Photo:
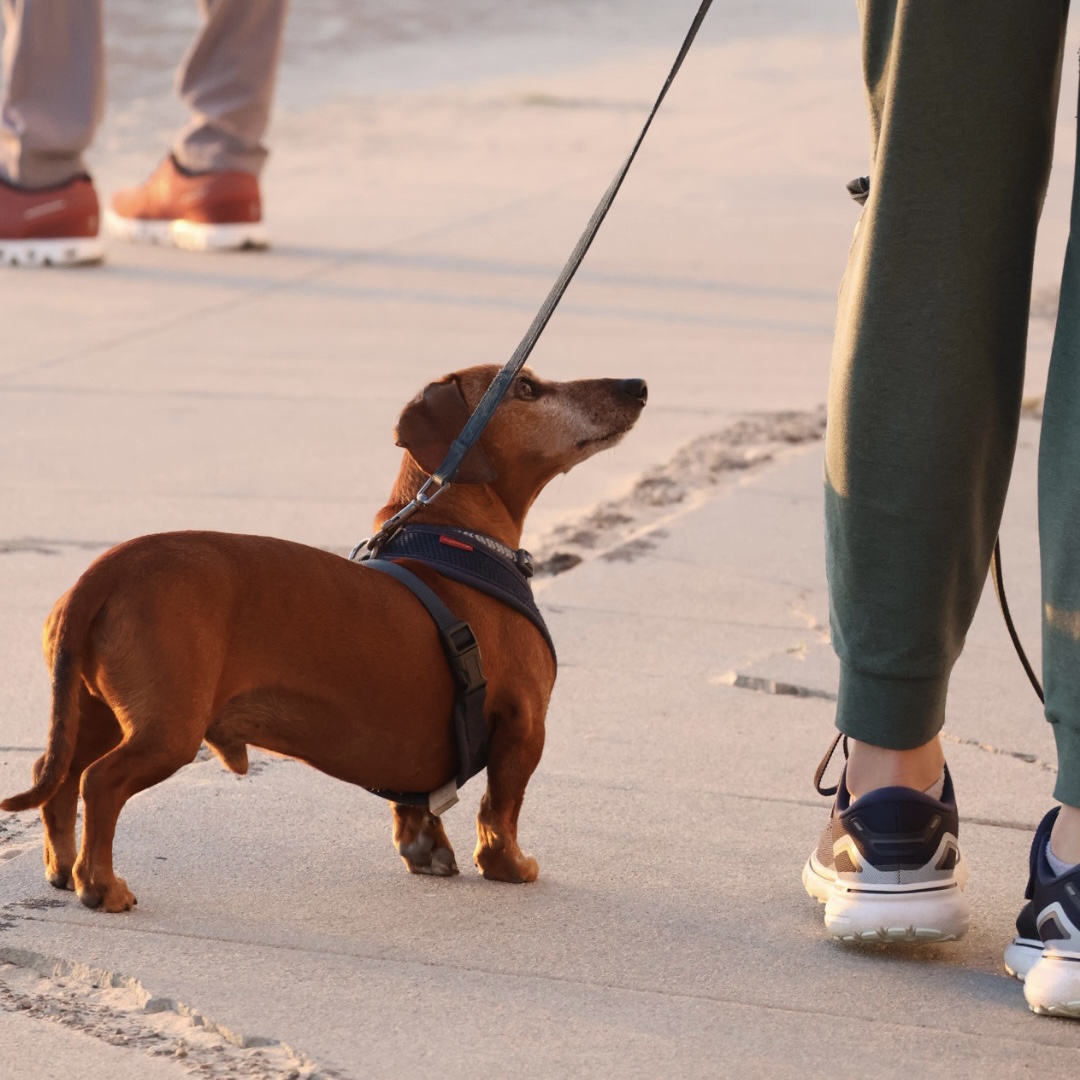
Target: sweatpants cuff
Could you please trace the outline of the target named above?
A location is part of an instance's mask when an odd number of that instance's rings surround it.
[[[1057,749],[1058,773],[1054,791],[1054,798],[1067,805],[1080,808],[1080,730],[1055,721],[1051,721]]]
[[[930,741],[940,730],[944,723],[948,676],[926,679],[893,679],[859,672],[841,661],[836,724],[839,730],[854,739],[889,749],[902,750],[917,748]],[[1080,755],[1080,740],[1076,748]]]

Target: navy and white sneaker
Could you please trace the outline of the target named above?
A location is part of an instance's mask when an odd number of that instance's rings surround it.
[[[1056,807],[1045,816],[1036,833],[1031,848],[1029,881],[1025,895],[1028,900],[1016,919],[1017,934],[1005,951],[1005,966],[1009,973],[1024,981],[1025,998],[1033,1012],[1080,1019],[1080,865],[1058,876],[1051,867],[1046,855],[1050,834],[1060,808]]]
[[[801,879],[808,893],[825,905],[824,925],[835,939],[854,942],[927,943],[958,939],[966,933],[970,920],[969,904],[963,891],[969,872],[958,845],[958,816],[952,780],[946,767],[941,799],[904,787],[880,788],[852,801],[846,786],[846,768],[835,789],[822,790],[818,773],[818,790],[836,795],[831,817],[819,844],[805,865]]]

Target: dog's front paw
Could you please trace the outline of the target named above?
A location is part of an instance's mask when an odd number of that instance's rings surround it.
[[[401,854],[406,866],[410,873],[444,877],[456,876],[459,872],[453,851],[445,846],[426,853],[402,850]],[[421,845],[412,845],[413,849]]]
[[[454,876],[459,873],[454,853],[439,818],[421,809],[399,805],[394,806],[395,817],[394,840],[398,852],[410,873],[444,877]]]

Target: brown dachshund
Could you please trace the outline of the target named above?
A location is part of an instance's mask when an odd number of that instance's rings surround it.
[[[45,625],[43,646],[52,677],[53,704],[47,750],[33,768],[33,788],[0,804],[7,811],[42,808],[46,877],[57,888],[74,888],[85,905],[115,912],[130,909],[136,898],[113,869],[112,846],[117,819],[126,801],[193,760],[203,740],[234,773],[248,771],[247,744],[301,760],[332,776],[373,790],[432,791],[455,774],[457,752],[449,719],[455,688],[432,618],[401,583],[328,552],[280,539],[208,532],[182,532],[141,537],[117,546],[98,558],[55,606]],[[642,380],[543,381],[525,368],[451,485],[413,520],[482,532],[513,549],[519,545],[526,512],[549,480],[617,441],[633,426],[646,401]],[[538,863],[518,847],[517,822],[527,782],[540,760],[556,664],[538,629],[519,612],[422,564],[407,564],[476,635],[488,683],[484,715],[488,730],[487,787],[478,812],[475,861],[485,878],[526,883],[538,877]],[[441,459],[497,372],[493,365],[467,369],[431,384],[403,410],[395,434],[406,453],[389,502],[376,514],[376,527],[409,502]],[[447,876],[458,872],[441,820],[424,807],[393,803],[395,846],[411,872]],[[80,791],[85,809],[81,849],[76,854],[75,823]]]

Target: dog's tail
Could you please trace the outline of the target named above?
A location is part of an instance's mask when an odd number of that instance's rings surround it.
[[[78,697],[82,675],[81,654],[90,623],[103,606],[104,598],[91,595],[98,590],[80,588],[86,580],[85,576],[57,605],[46,626],[46,652],[51,662],[52,680],[52,710],[49,734],[45,753],[35,764],[33,772],[34,783],[30,789],[0,802],[0,810],[15,812],[39,807],[50,799],[64,782],[72,763],[77,739],[79,719]]]

